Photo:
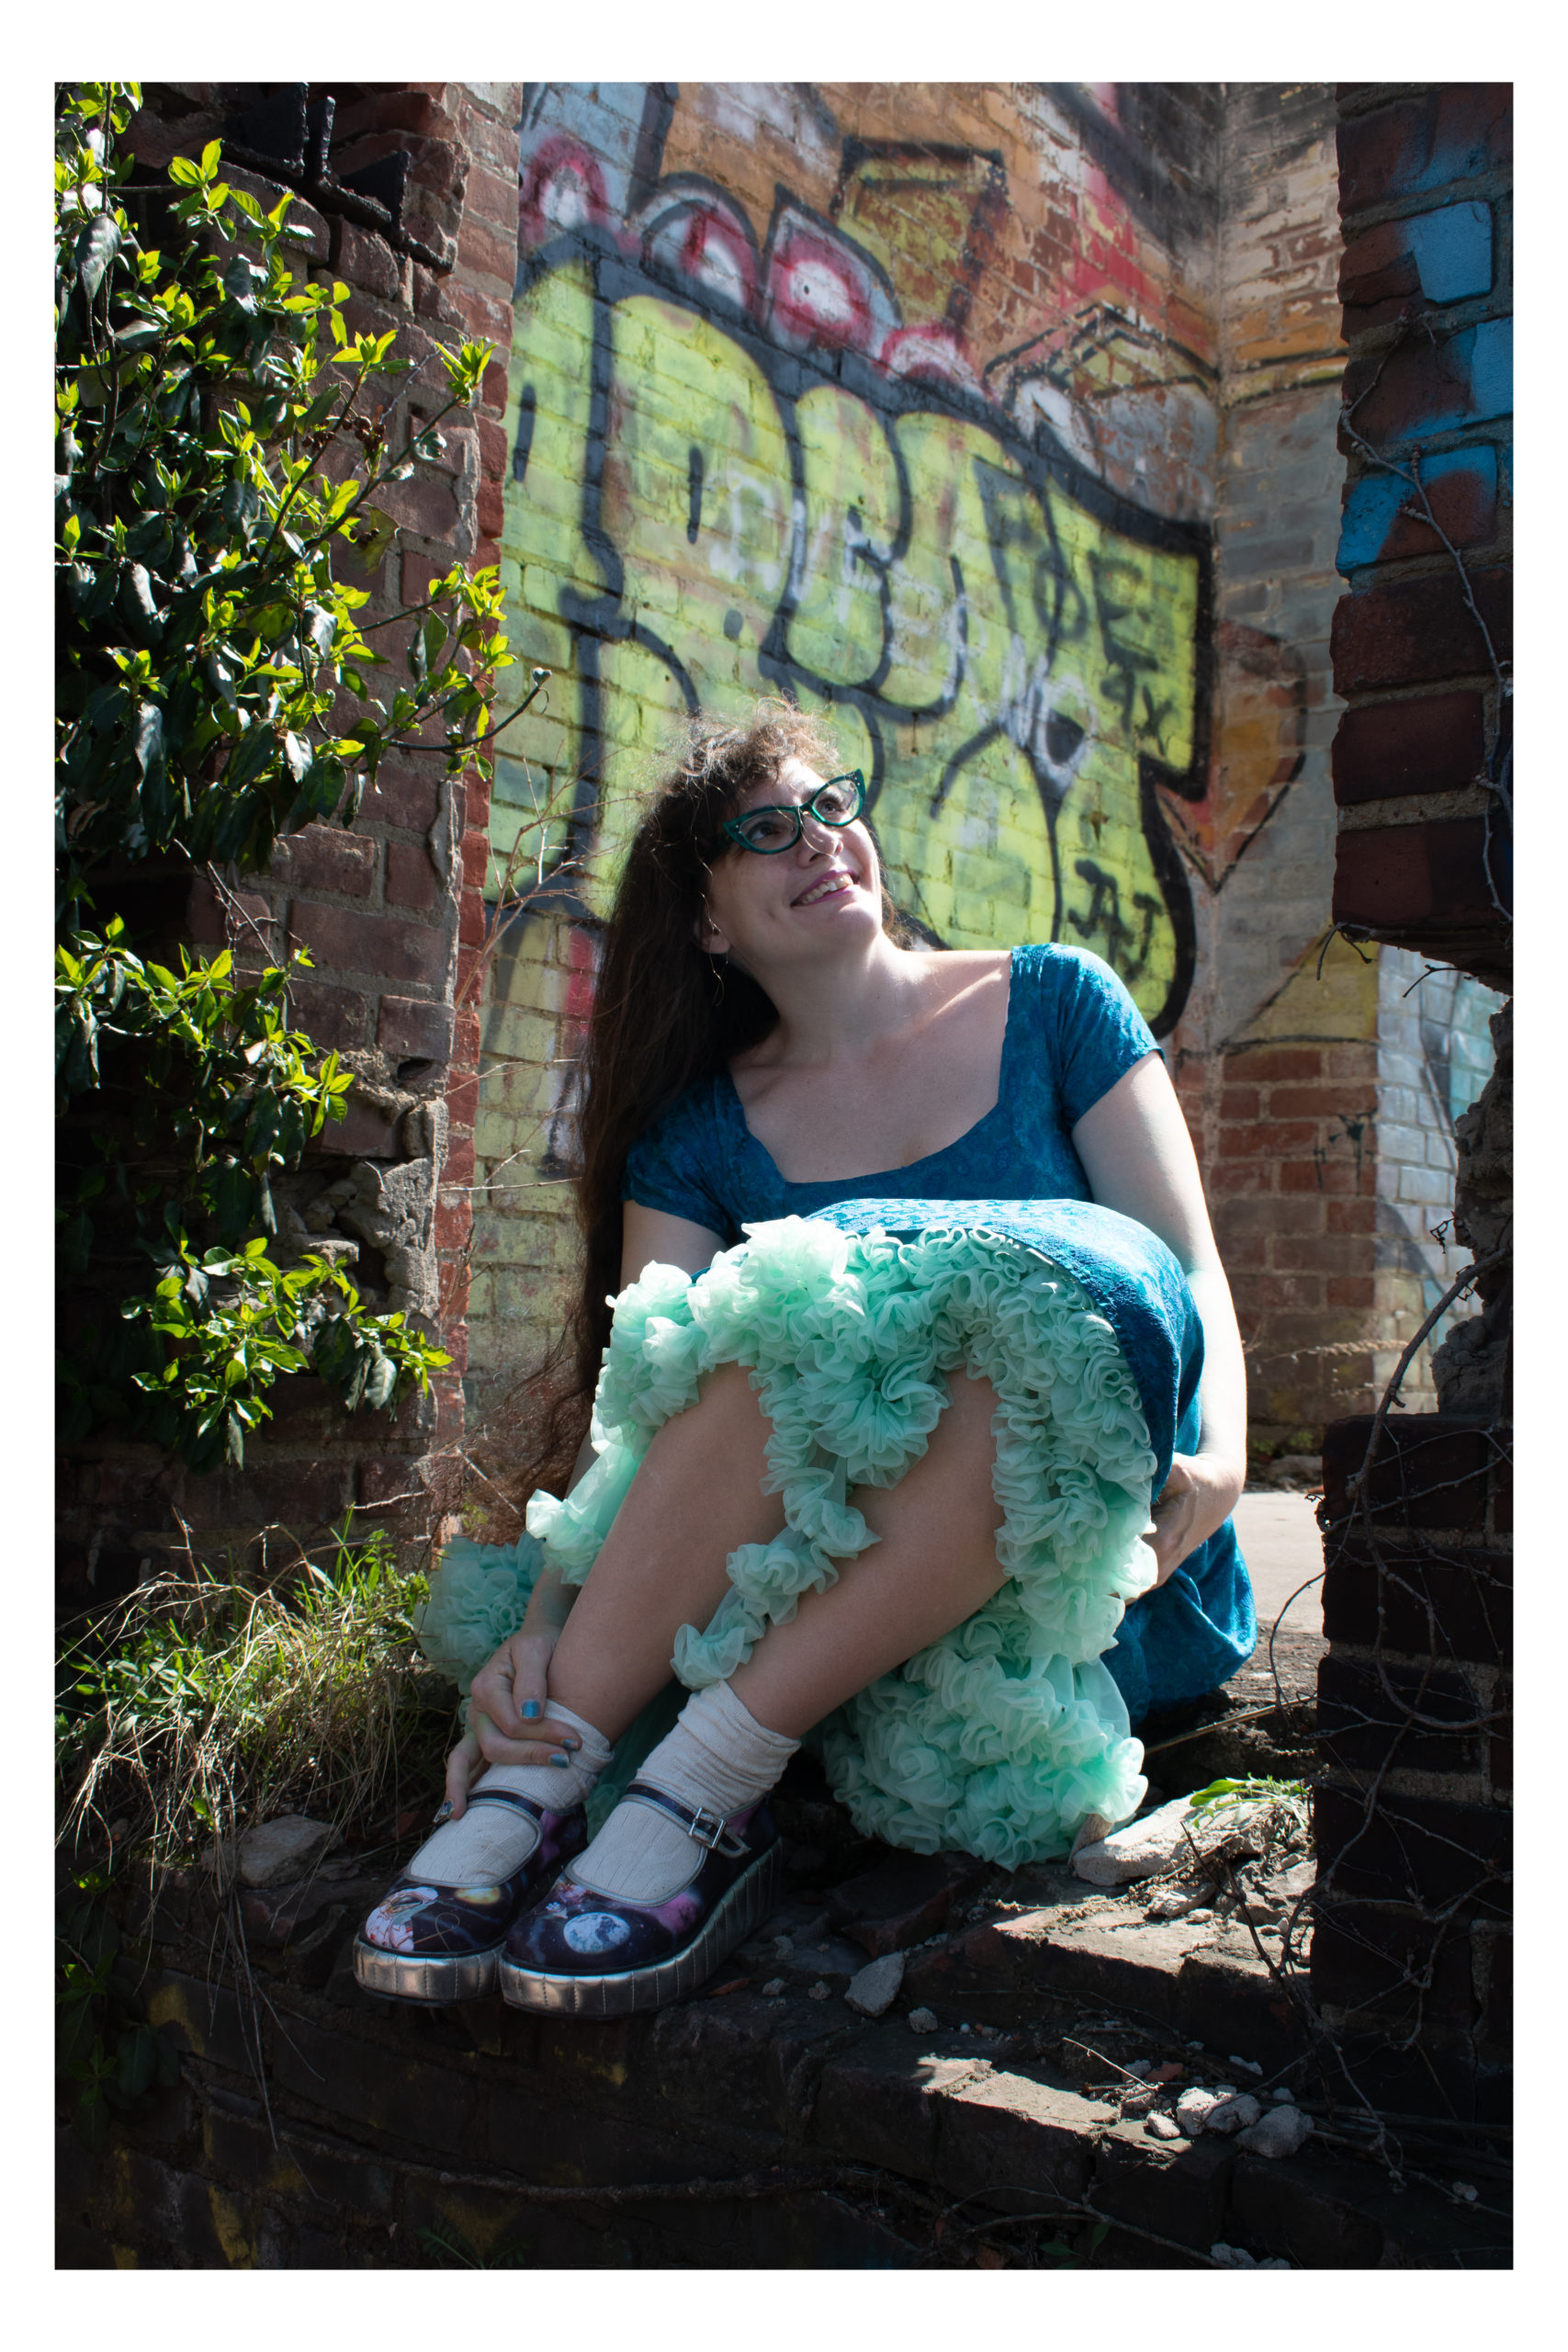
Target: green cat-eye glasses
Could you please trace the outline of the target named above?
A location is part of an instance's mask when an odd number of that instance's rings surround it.
[[[760,807],[724,822],[722,831],[742,848],[763,855],[779,854],[792,848],[802,836],[804,813],[807,811],[822,825],[839,830],[853,822],[864,806],[865,786],[863,772],[856,770],[828,779],[803,803]]]

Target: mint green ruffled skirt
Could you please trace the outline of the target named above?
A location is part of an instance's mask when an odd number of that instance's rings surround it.
[[[858,1487],[892,1487],[923,1451],[947,1401],[946,1375],[963,1366],[992,1382],[998,1396],[994,1489],[1004,1514],[997,1555],[1008,1578],[983,1608],[828,1717],[816,1736],[831,1786],[863,1832],[918,1852],[959,1848],[1006,1868],[1064,1854],[1086,1817],[1130,1818],[1146,1791],[1123,1700],[1102,1661],[1127,1605],[1155,1584],[1148,1505],[1156,1462],[1139,1394],[1111,1326],[1074,1277],[998,1232],[947,1228],[904,1239],[792,1217],[757,1226],[696,1279],[658,1265],[619,1296],[592,1416],[593,1464],[568,1499],[536,1494],[526,1510],[529,1537],[512,1548],[454,1544],[435,1577],[420,1638],[429,1656],[465,1680],[519,1621],[542,1555],[571,1585],[586,1578],[657,1428],[697,1401],[702,1376],[726,1363],[747,1365],[772,1426],[765,1489],[781,1495],[785,1526],[771,1544],[743,1545],[728,1559],[730,1589],[708,1626],[680,1629],[671,1667],[687,1690],[730,1676],[771,1625],[790,1622],[804,1592],[827,1589],[876,1540],[851,1498]],[[666,1707],[623,1743],[608,1797],[668,1717]]]

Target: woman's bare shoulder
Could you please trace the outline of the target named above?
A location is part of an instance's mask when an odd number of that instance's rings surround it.
[[[944,1001],[965,992],[980,982],[1005,977],[1010,968],[1012,950],[949,950],[932,949],[909,951],[926,967],[925,975],[933,992]]]

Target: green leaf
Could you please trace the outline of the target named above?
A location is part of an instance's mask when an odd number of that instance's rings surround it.
[[[202,176],[201,169],[195,162],[186,157],[176,156],[171,162],[168,167],[169,179],[179,186],[189,187],[200,186]]]
[[[97,214],[83,232],[77,242],[74,257],[82,286],[89,300],[96,298],[107,271],[120,249],[121,231],[118,222],[113,215],[106,211]]]

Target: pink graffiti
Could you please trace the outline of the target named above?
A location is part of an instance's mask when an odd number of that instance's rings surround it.
[[[529,164],[519,195],[519,237],[533,244],[559,230],[608,224],[609,210],[602,165],[584,146],[567,136],[543,140]]]
[[[869,281],[844,245],[793,223],[785,231],[771,256],[768,288],[770,322],[781,340],[798,348],[820,345],[868,352],[873,339],[873,300]]]

